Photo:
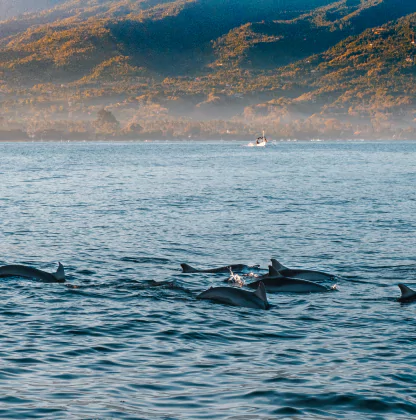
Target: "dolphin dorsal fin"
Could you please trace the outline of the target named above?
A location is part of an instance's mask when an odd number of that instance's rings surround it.
[[[274,266],[269,265],[269,277],[281,277],[283,276],[279,273],[280,272],[273,267]]]
[[[271,259],[272,265],[275,270],[280,271],[285,270],[288,268],[286,267],[280,263],[275,259]]]
[[[53,274],[55,278],[59,281],[65,281],[65,273],[64,266],[59,262],[58,268],[56,272],[56,273]]]
[[[257,289],[254,293],[254,295],[255,295],[263,301],[268,304],[267,296],[265,287],[263,282],[260,281]]]
[[[402,293],[401,298],[407,298],[411,296],[416,295],[416,291],[415,291],[408,287],[403,284],[399,284],[398,287],[400,288],[401,292]]]
[[[193,273],[197,271],[196,269],[191,266],[187,264],[184,263],[182,264],[181,265],[183,272],[184,273]]]

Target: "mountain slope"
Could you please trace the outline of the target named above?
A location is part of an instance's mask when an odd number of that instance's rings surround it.
[[[174,2],[117,0],[72,0],[44,12],[30,14],[1,23],[0,29],[15,30],[0,38],[0,109],[7,127],[25,126],[31,133],[49,126],[53,134],[57,128],[70,127],[71,132],[88,133],[99,132],[92,118],[103,106],[121,123],[107,126],[111,136],[120,134],[119,127],[129,127],[129,136],[135,136],[141,126],[151,139],[160,136],[160,129],[176,135],[207,135],[217,132],[236,133],[257,131],[263,127],[269,132],[291,137],[306,137],[310,135],[351,136],[364,132],[367,137],[402,135],[401,130],[413,130],[416,114],[416,45],[413,41],[416,28],[416,3],[409,0],[340,0],[312,10],[301,10],[305,0],[298,1],[299,8],[283,9],[272,0],[262,0],[253,11],[237,0],[178,0]],[[35,19],[53,19],[49,24],[32,24]],[[210,125],[213,119],[230,121]],[[18,24],[24,25],[23,31],[16,29]]]
[[[245,121],[254,120],[265,122],[297,121],[297,135],[310,133],[311,124],[315,127],[322,125],[320,136],[328,123],[335,127],[354,127],[362,124],[356,135],[378,135],[388,136],[404,127],[416,129],[416,45],[413,40],[413,28],[416,28],[416,12],[401,19],[373,29],[368,29],[359,35],[348,38],[322,54],[316,55],[283,68],[276,74],[267,76],[267,84],[281,87],[280,94],[266,102],[257,104],[246,109]]]
[[[100,62],[119,56],[130,57],[132,66],[146,67],[161,74],[179,74],[184,72],[201,70],[212,58],[211,41],[226,33],[231,29],[248,21],[265,19],[271,16],[299,15],[306,5],[325,5],[329,0],[275,2],[274,0],[260,0],[255,3],[245,0],[178,0],[173,2],[144,0],[131,1],[123,0],[112,1],[106,0],[71,0],[45,12],[31,14],[0,23],[0,52],[6,77],[13,71],[13,81],[17,83],[38,83],[44,81],[70,81],[87,75]],[[290,10],[281,8],[286,5],[290,5]]]
[[[341,0],[331,4],[314,10],[292,20],[251,23],[235,29],[226,35],[217,40],[214,47],[218,58],[216,64],[246,68],[272,68],[284,65],[311,55],[322,52],[349,36],[359,34],[368,28],[376,27],[393,20],[405,16],[410,13],[416,12],[416,2],[412,0]]]

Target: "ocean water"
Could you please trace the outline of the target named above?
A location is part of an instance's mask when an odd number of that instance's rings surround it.
[[[26,264],[48,271],[55,271],[59,260],[66,266],[67,281],[77,289],[18,278],[0,279],[0,418],[82,419],[94,418],[147,419],[348,419],[408,419],[416,416],[416,304],[399,304],[398,282],[416,286],[416,142],[280,143],[263,148],[248,148],[238,143],[0,143],[0,264]],[[212,285],[222,285],[225,275],[181,274],[180,262],[204,268],[236,263],[259,264],[266,268],[272,256],[290,267],[319,269],[337,275],[338,292],[311,295],[269,294],[270,311],[232,307],[194,299],[197,294]]]

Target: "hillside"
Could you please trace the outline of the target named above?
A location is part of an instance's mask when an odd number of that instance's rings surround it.
[[[296,90],[299,95],[287,96],[280,93],[279,97],[246,109],[246,122],[248,114],[253,118],[259,117],[267,121],[278,121],[282,118],[301,121],[304,127],[309,127],[313,124],[332,124],[343,128],[361,125],[360,134],[371,132],[380,135],[390,134],[396,130],[416,128],[416,47],[413,30],[416,26],[416,13],[396,21],[376,28],[366,30],[358,36],[350,37],[321,54],[313,56],[280,69],[278,74],[267,77],[269,85],[283,83],[281,90],[290,93]]]
[[[279,20],[249,23],[233,30],[216,41],[214,47],[218,59],[214,65],[259,69],[269,69],[288,64],[292,62],[326,50],[349,36],[357,35],[369,28],[376,27],[416,11],[416,3],[412,0],[370,0],[366,1],[354,0],[342,0],[311,11],[291,20]]]
[[[142,67],[167,75],[201,71],[213,58],[211,42],[236,27],[247,22],[288,15],[293,16],[299,15],[307,5],[327,4],[329,0],[275,2],[274,0],[262,0],[255,3],[245,0],[197,0],[157,1],[71,0],[45,12],[29,14],[0,23],[0,54],[6,78],[20,84],[45,82],[49,81],[68,82],[87,76],[99,63],[118,56],[129,56],[132,65]]]
[[[344,137],[412,136],[416,126],[415,56],[416,4],[411,0],[342,0],[332,3],[324,0],[313,3],[315,8],[307,10],[305,0],[282,2],[263,0],[256,3],[233,0],[121,1],[95,0],[72,0],[41,12],[31,13],[0,23],[0,99],[4,130],[23,128],[26,132],[35,133],[50,130],[73,136],[170,137],[252,136],[262,127],[277,137],[339,136]],[[111,115],[108,121],[96,120],[98,111],[104,107]]]
[[[173,2],[145,0],[130,1],[120,0],[71,0],[43,12],[30,14],[0,23],[0,67],[7,82],[22,85],[50,82],[65,83],[88,79],[97,66],[110,60],[127,57],[132,67],[145,68],[156,76],[198,75],[215,72],[219,67],[260,70],[273,69],[324,51],[349,36],[358,34],[370,27],[376,27],[416,11],[415,0],[342,0],[328,5],[328,0],[315,0],[314,5],[327,4],[304,13],[304,6],[312,3],[301,0],[282,2],[262,0],[254,5],[251,1],[233,0],[178,0]]]

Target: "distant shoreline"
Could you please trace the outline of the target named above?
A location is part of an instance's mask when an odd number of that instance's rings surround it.
[[[145,140],[139,139],[135,140],[118,138],[120,139],[110,139],[62,140],[46,140],[38,139],[34,140],[22,139],[14,139],[10,140],[6,139],[0,139],[0,143],[25,143],[29,144],[36,143],[42,144],[49,143],[118,143],[139,143],[148,144],[153,143],[157,144],[174,143],[237,143],[246,144],[251,141],[244,139],[172,139],[150,140]],[[356,143],[367,142],[414,142],[416,139],[372,139],[368,138],[364,139],[350,139],[346,138],[344,139],[288,139],[270,140],[268,144],[291,143],[331,143],[352,142]]]

